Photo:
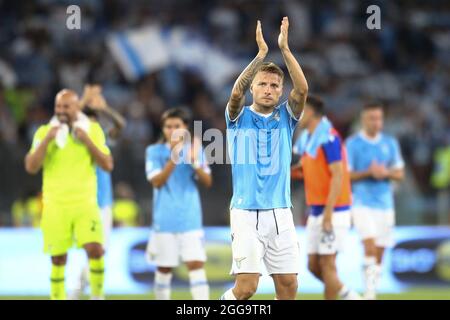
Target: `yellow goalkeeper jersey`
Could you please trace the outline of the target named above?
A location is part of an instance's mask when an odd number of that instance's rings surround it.
[[[61,148],[57,146],[54,140],[49,143],[43,165],[43,203],[64,204],[96,202],[97,198],[96,164],[87,147],[82,143],[69,134],[65,146]],[[105,154],[110,154],[110,151],[105,142],[105,136],[99,124],[94,122],[90,122],[88,135],[95,145]],[[36,149],[40,142],[44,139],[51,127],[48,123],[47,125],[40,126],[34,136],[31,151],[32,152]]]

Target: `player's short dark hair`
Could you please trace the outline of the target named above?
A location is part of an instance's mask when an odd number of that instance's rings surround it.
[[[308,95],[306,101],[306,105],[307,105],[313,110],[316,115],[321,116],[325,115],[325,106],[323,101],[320,97],[313,95]]]
[[[170,118],[178,118],[182,120],[185,125],[189,125],[191,121],[191,112],[185,108],[181,107],[175,107],[177,108],[172,108],[164,112],[161,117],[161,125],[164,125],[165,121]]]
[[[380,109],[378,110],[384,111],[384,107],[385,108],[383,103],[378,101],[372,101],[363,105],[362,111],[365,112],[363,111],[375,110]]]
[[[257,73],[260,72],[266,72],[276,74],[280,76],[281,80],[285,79],[284,78],[284,73],[282,69],[279,66],[272,62],[265,62],[261,64],[261,66],[257,69]]]

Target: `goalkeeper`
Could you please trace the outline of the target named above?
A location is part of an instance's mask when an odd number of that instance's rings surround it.
[[[35,134],[31,148],[25,159],[25,168],[28,173],[35,174],[42,168],[43,172],[43,214],[41,224],[44,240],[44,251],[50,255],[52,264],[51,273],[51,299],[65,299],[65,267],[67,259],[67,252],[76,241],[77,246],[85,248],[89,261],[89,272],[92,299],[103,299],[104,260],[102,227],[97,199],[96,165],[107,171],[111,171],[113,167],[113,160],[105,143],[105,137],[100,126],[90,121],[80,110],[80,101],[76,93],[72,90],[64,89],[57,94],[55,100],[55,114],[49,124],[41,126]]]

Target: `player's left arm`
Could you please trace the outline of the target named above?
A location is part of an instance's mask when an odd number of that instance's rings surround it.
[[[299,119],[301,115],[306,101],[308,90],[308,85],[302,69],[292,53],[289,48],[288,41],[288,32],[289,22],[287,17],[284,17],[281,24],[279,37],[278,38],[278,43],[293,84],[293,88],[289,95],[288,102],[291,109],[295,117]]]
[[[323,215],[323,229],[326,231],[332,231],[332,216],[333,212],[341,191],[344,175],[344,166],[343,159],[341,151],[342,146],[341,142],[339,138],[335,136],[331,136],[328,142],[322,145],[323,150],[328,164],[328,168],[331,176],[331,180]]]
[[[404,162],[403,158],[401,154],[400,146],[397,140],[393,140],[393,164],[387,171],[387,178],[394,181],[400,181],[404,179],[405,173],[404,166]]]
[[[388,170],[387,178],[394,181],[399,181],[403,180],[404,176],[404,168],[398,169],[393,168]]]
[[[113,159],[111,155],[103,152],[94,142],[84,130],[80,128],[75,128],[75,134],[78,139],[85,145],[96,163],[99,166],[104,170],[110,172],[113,170]]]

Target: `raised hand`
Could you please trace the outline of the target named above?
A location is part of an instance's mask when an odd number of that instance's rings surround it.
[[[261,24],[260,20],[257,21],[256,34],[256,40],[259,50],[258,55],[265,57],[267,55],[268,51],[268,47],[265,41],[263,36]]]
[[[101,96],[102,87],[99,85],[92,85],[86,84],[88,85],[85,85],[82,97],[80,101],[81,108],[83,108],[87,105],[89,105],[92,103],[93,99],[96,99],[96,97]]]
[[[278,44],[280,49],[283,50],[289,49],[288,42],[288,34],[289,22],[288,17],[283,17],[280,28],[280,33],[278,39]]]

